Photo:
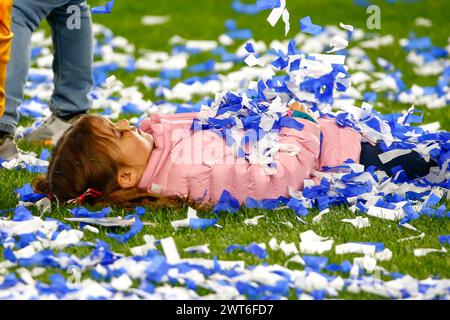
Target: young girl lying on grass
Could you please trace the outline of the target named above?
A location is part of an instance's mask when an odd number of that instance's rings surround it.
[[[34,185],[37,192],[49,194],[61,202],[87,200],[92,203],[112,204],[128,206],[138,203],[152,205],[156,207],[177,207],[187,203],[196,207],[208,207],[216,203],[225,189],[242,204],[247,196],[259,200],[289,195],[289,188],[296,190],[303,188],[305,179],[315,179],[312,174],[325,166],[336,166],[350,159],[367,167],[372,165],[392,176],[391,169],[400,164],[408,176],[412,178],[426,175],[435,163],[427,163],[415,152],[398,157],[383,165],[377,155],[383,152],[378,146],[361,142],[361,135],[352,129],[336,126],[335,119],[323,118],[316,119],[312,113],[300,103],[290,104],[288,115],[303,125],[303,130],[283,126],[279,133],[280,146],[284,145],[300,151],[294,155],[281,147],[276,158],[276,171],[268,175],[260,165],[251,163],[243,158],[237,159],[223,137],[210,130],[191,131],[192,122],[198,113],[186,113],[166,115],[153,115],[142,122],[141,131],[130,125],[126,119],[115,124],[103,117],[94,115],[85,115],[72,124],[54,148],[47,174],[38,178]]]

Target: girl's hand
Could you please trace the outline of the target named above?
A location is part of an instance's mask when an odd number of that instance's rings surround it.
[[[310,116],[317,122],[317,118],[311,110],[303,104],[299,102],[295,102],[288,106],[288,108],[293,111],[298,111],[303,112],[309,115]]]
[[[306,108],[303,104],[299,102],[295,102],[288,106],[289,109],[293,111],[299,111],[307,113]]]

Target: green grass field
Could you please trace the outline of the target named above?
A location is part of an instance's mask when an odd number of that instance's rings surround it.
[[[415,248],[441,248],[437,236],[450,234],[450,224],[448,220],[422,217],[412,224],[426,234],[425,238],[403,242],[396,242],[400,238],[418,235],[413,231],[399,227],[397,222],[370,218],[372,227],[357,230],[351,225],[339,221],[344,218],[351,218],[356,216],[345,207],[335,207],[317,224],[312,224],[312,219],[318,212],[314,209],[306,218],[307,226],[298,222],[291,210],[267,211],[252,209],[240,210],[236,215],[221,213],[218,222],[223,228],[210,228],[204,231],[185,229],[176,231],[170,226],[170,221],[186,218],[186,209],[150,211],[143,217],[144,221],[156,222],[156,227],[144,227],[143,231],[129,242],[121,246],[105,235],[111,231],[100,227],[100,236],[85,232],[87,242],[99,238],[112,244],[115,252],[130,254],[129,248],[143,243],[142,235],[153,234],[158,239],[170,236],[174,237],[182,257],[193,256],[183,253],[181,248],[209,243],[212,253],[207,256],[227,260],[245,260],[248,265],[262,263],[259,259],[249,254],[237,252],[228,255],[224,250],[231,244],[247,245],[251,242],[268,242],[272,237],[289,242],[299,242],[299,233],[312,229],[321,236],[332,237],[336,244],[353,241],[366,241],[383,242],[394,254],[390,261],[377,263],[389,271],[408,274],[419,279],[435,276],[450,278],[450,259],[448,254],[431,254],[424,257],[416,257],[412,254]],[[229,0],[183,0],[131,1],[117,0],[112,14],[93,16],[94,22],[106,25],[117,35],[123,36],[140,48],[170,51],[168,41],[174,34],[189,39],[216,40],[224,31],[224,22],[230,18],[236,19],[239,28],[252,28],[255,40],[264,40],[267,44],[274,39],[284,40],[284,25],[280,22],[274,29],[265,21],[269,12],[265,11],[255,16],[250,16],[233,13]],[[417,77],[406,60],[406,54],[398,43],[399,39],[408,37],[408,32],[415,31],[417,36],[430,36],[436,46],[446,47],[449,35],[448,0],[429,0],[410,4],[400,3],[390,4],[384,1],[377,1],[381,8],[381,34],[392,34],[396,39],[394,45],[377,50],[366,49],[372,59],[379,56],[388,60],[403,72],[403,78],[407,85],[435,85],[436,77]],[[319,25],[337,25],[341,22],[367,30],[365,24],[368,16],[364,7],[354,5],[352,1],[323,0],[319,1],[287,0],[287,6],[291,15],[291,30],[287,37],[291,37],[299,31],[299,19],[308,15]],[[18,201],[14,190],[33,180],[34,175],[24,171],[14,171],[0,170],[1,191],[0,196],[0,210],[15,207]],[[425,110],[424,123],[439,121],[442,129],[450,130],[450,114],[449,107],[435,110]],[[172,18],[168,23],[155,26],[142,26],[140,20],[143,15],[168,15]],[[384,106],[379,111],[387,113],[406,109],[410,106],[383,100]],[[269,251],[269,258],[263,262],[283,265],[287,259],[282,252]],[[131,74],[116,72],[116,77],[128,85],[133,85],[136,75],[152,73],[139,72]],[[335,255],[332,250],[325,254],[332,263],[339,263],[346,259],[352,261],[356,255]],[[380,297],[372,295],[343,292],[339,298],[352,299],[375,299]],[[431,28],[416,27],[413,21],[418,17],[424,17],[434,21]],[[257,226],[245,226],[243,220],[261,214],[267,215]],[[59,210],[53,210],[51,216],[60,219],[71,215],[63,205]],[[73,248],[65,251],[81,256],[89,252],[89,248]],[[22,149],[39,152],[42,146],[21,144]],[[203,61],[209,56],[205,54],[191,58],[189,65]],[[147,99],[156,100],[153,92],[140,86]],[[39,278],[47,283],[49,274],[62,272],[58,270],[49,270]],[[214,218],[213,212],[200,212],[199,217]],[[115,209],[114,214],[124,216],[130,213],[121,209]],[[283,221],[290,221],[294,228],[284,225]],[[91,6],[103,3],[100,1],[92,1]],[[29,123],[26,118],[21,123]]]

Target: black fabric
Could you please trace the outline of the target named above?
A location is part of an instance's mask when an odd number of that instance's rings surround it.
[[[2,142],[3,138],[10,134],[9,132],[1,131],[0,129],[0,142]]]
[[[69,121],[73,118],[81,115],[86,114],[86,111],[82,111],[82,112],[71,114],[67,116],[61,117],[62,116],[57,116],[64,121]]]
[[[425,176],[429,173],[431,167],[437,166],[436,162],[430,159],[430,162],[426,162],[417,152],[413,151],[408,154],[400,156],[384,164],[379,159],[378,155],[384,152],[378,145],[374,146],[364,141],[361,145],[361,152],[360,163],[364,165],[366,169],[370,166],[375,166],[379,170],[386,172],[389,176],[393,176],[392,169],[397,166],[401,166],[409,178],[412,179]]]

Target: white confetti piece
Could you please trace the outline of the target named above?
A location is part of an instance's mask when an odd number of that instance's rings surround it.
[[[417,232],[421,232],[418,229],[408,223],[402,223],[404,224],[399,224],[400,226],[408,229],[413,230]]]
[[[357,257],[353,259],[353,263],[360,268],[364,269],[369,272],[373,272],[375,269],[377,265],[377,260],[374,258],[367,256],[363,256],[365,257]]]
[[[132,283],[132,281],[128,275],[126,274],[122,274],[121,276],[117,278],[113,278],[111,282],[111,285],[114,289],[122,291],[127,289],[131,287]]]
[[[332,248],[334,241],[332,240],[326,240],[328,241],[310,242],[301,242],[300,245],[300,251],[305,254],[321,254],[328,251]]]
[[[439,250],[438,249],[428,248],[419,248],[414,250],[414,254],[417,258],[418,257],[424,256],[430,253],[447,253],[447,251],[445,247],[441,247],[443,248]]]
[[[293,224],[291,222],[287,221],[283,221],[279,223],[285,224],[287,227],[291,228],[294,228]]]
[[[168,23],[166,22],[170,21],[170,16],[143,16],[141,19],[141,23],[144,25],[149,26],[163,24]]]
[[[365,218],[358,216],[354,219],[342,219],[341,221],[343,222],[350,223],[355,227],[359,229],[364,228],[372,226],[371,225],[368,218],[367,217]]]
[[[352,25],[347,25],[341,22],[340,23],[340,27],[342,27],[342,28],[347,30],[351,32],[353,32],[354,28]]]
[[[390,249],[386,248],[384,250],[380,252],[376,252],[375,255],[375,259],[378,261],[389,261],[392,259],[393,253]]]
[[[244,220],[244,224],[248,225],[252,225],[253,226],[258,225],[258,223],[259,219],[264,218],[266,217],[263,215],[258,215],[260,216],[256,216],[252,218],[246,219]]]
[[[36,202],[35,204],[38,210],[41,214],[41,216],[47,213],[50,213],[51,211],[51,202],[49,198],[46,197]]]
[[[285,9],[286,5],[286,0],[280,0],[280,6],[272,9],[272,10],[267,19],[267,20],[272,27],[274,27],[282,15]]]
[[[345,244],[336,245],[335,248],[335,253],[339,255],[340,254],[348,254],[352,253],[368,255],[374,255],[376,250],[376,249],[375,245],[364,244],[356,243],[343,243]]]
[[[318,235],[312,230],[308,230],[308,231],[300,233],[300,241],[303,242],[318,242],[330,239],[326,237],[322,237]]]
[[[131,226],[135,224],[135,219],[134,217],[130,219],[123,219],[123,218],[119,216],[119,217],[97,218],[65,218],[65,220],[73,222],[87,223],[101,226],[106,227],[126,227]],[[151,226],[155,226],[155,224],[150,222],[143,222],[142,221],[143,225]]]
[[[111,88],[114,84],[116,80],[116,76],[112,75],[108,77],[105,82],[106,88]]]
[[[213,268],[215,263],[214,260],[205,259],[199,258],[184,258],[180,260],[181,263],[185,262],[206,267],[207,268]],[[240,269],[244,269],[245,267],[245,262],[243,261],[236,261],[218,260],[217,263],[219,263],[220,267],[224,269],[233,269],[235,268]]]
[[[404,211],[400,209],[388,209],[374,206],[370,206],[367,213],[368,215],[379,218],[393,221],[402,219],[405,215]]]
[[[299,253],[295,243],[291,242],[292,243],[286,243],[283,239],[282,241],[279,245],[279,247],[287,257],[288,256]]]
[[[303,259],[297,254],[293,256],[287,260],[286,261],[284,265],[287,267],[290,263],[295,263],[303,265],[305,265],[305,263]]]
[[[400,242],[413,240],[418,239],[423,239],[425,237],[425,233],[421,233],[421,234],[417,236],[413,236],[399,239],[396,241]]]
[[[276,238],[271,238],[271,240],[269,242],[269,246],[272,250],[276,251],[279,250],[279,246],[278,242]]]
[[[330,53],[338,51],[343,49],[347,47],[348,45],[348,41],[337,35],[331,39],[330,44],[330,46],[333,48],[330,50],[326,52],[329,53]]]
[[[250,53],[245,59],[244,62],[251,67],[255,66],[256,65],[263,67],[265,65],[265,61],[261,58],[256,58],[254,54]]]
[[[173,263],[177,263],[180,261],[180,257],[176,246],[173,238],[172,237],[168,237],[160,240],[161,245],[163,249],[163,251],[167,259],[168,263],[175,264]]]
[[[329,209],[328,208],[322,211],[317,215],[313,218],[312,222],[315,223],[319,223],[322,219],[325,214],[329,212]]]
[[[301,241],[299,245],[300,251],[305,254],[321,254],[327,251],[331,250],[334,241],[317,235],[313,230],[309,230],[300,234]]]
[[[290,28],[290,24],[289,20],[290,16],[289,12],[286,7],[286,9],[283,11],[282,18],[282,19],[285,25],[285,35],[286,37],[289,32]]]
[[[417,26],[427,27],[431,27],[433,23],[432,22],[431,20],[421,17],[419,17],[414,20],[416,21],[414,21]]]
[[[82,231],[78,230],[64,230],[60,233],[59,233],[55,240],[51,242],[51,247],[57,249],[62,249],[70,245],[78,243],[82,238],[83,238],[84,234]]]
[[[413,151],[410,149],[393,149],[395,150],[391,150],[378,155],[379,158],[383,164],[387,163],[398,157],[411,153]]]
[[[151,250],[156,249],[155,242],[156,241],[154,236],[152,235],[144,235],[143,238],[145,242],[145,244],[143,245],[130,248],[130,252],[135,256],[145,256],[149,250]]]
[[[83,228],[83,230],[86,230],[91,232],[97,234],[99,233],[99,229],[89,225],[85,225]]]
[[[185,219],[173,221],[171,223],[172,227],[176,229],[180,228],[189,227],[190,218],[191,219],[196,219],[198,218],[196,210],[190,207],[188,207],[187,216],[187,218]]]

